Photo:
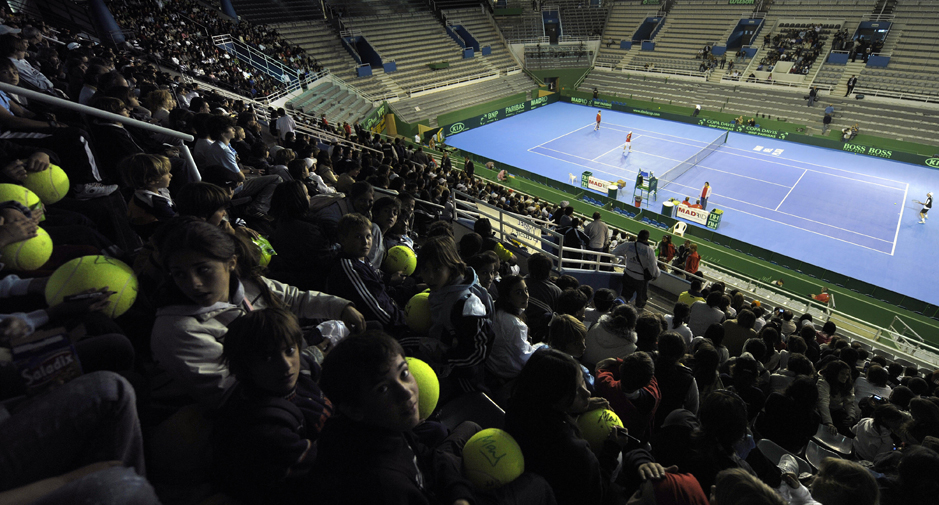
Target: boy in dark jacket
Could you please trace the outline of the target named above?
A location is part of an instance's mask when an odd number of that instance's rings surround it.
[[[309,492],[310,471],[317,454],[317,440],[326,420],[333,414],[333,406],[317,386],[319,366],[312,358],[301,352],[302,334],[297,318],[289,311],[278,308],[269,308],[250,312],[232,322],[226,335],[222,358],[239,381],[216,416],[213,440],[216,480],[224,490],[247,503],[277,504],[297,502]]]
[[[404,313],[385,289],[382,274],[371,265],[367,256],[373,240],[371,222],[363,215],[351,212],[340,219],[338,226],[341,251],[338,259],[331,269],[327,282],[328,292],[352,301],[367,321],[379,321],[390,335],[398,335],[407,329]]]
[[[491,503],[555,503],[545,480],[530,474],[524,474],[511,483],[494,491],[482,492],[474,489],[461,472],[463,444],[480,428],[472,423],[461,424],[441,443],[433,443],[427,438],[422,439],[414,430],[421,422],[419,414],[419,387],[409,368],[400,344],[386,334],[367,332],[344,340],[329,352],[323,364],[322,387],[336,407],[336,415],[330,418],[323,429],[315,471],[317,485],[315,494],[321,503],[370,504],[376,503],[409,505]],[[433,429],[419,429],[421,433],[438,432]]]

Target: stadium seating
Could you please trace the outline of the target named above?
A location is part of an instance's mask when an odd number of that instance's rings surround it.
[[[635,55],[639,50],[638,46],[628,53],[618,48],[621,40],[631,40],[637,29],[647,17],[653,17],[657,12],[656,6],[643,5],[639,3],[616,2],[612,7],[609,19],[602,37],[600,49],[595,63],[613,66],[625,64],[623,60],[629,55]],[[607,44],[612,40],[612,45],[608,49]]]
[[[860,73],[858,87],[860,92],[871,90],[887,96],[905,94],[936,96],[939,92],[934,84],[934,78],[939,69],[939,41],[934,22],[929,16],[934,16],[936,5],[932,2],[924,2],[917,0],[903,0],[898,2],[893,12],[892,24],[884,45],[883,52],[891,57],[888,68],[866,68]]]
[[[648,63],[655,63],[657,67],[664,67],[689,70],[697,70],[699,62],[694,61],[697,52],[706,45],[721,45],[727,40],[740,19],[748,18],[753,6],[747,5],[741,6],[707,0],[708,1],[685,1],[675,4],[670,11],[662,28],[655,37],[655,50],[648,55],[640,54],[632,60],[632,65],[644,65]]]

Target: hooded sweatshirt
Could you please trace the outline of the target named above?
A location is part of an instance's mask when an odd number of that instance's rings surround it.
[[[874,418],[863,418],[851,430],[855,435],[853,442],[855,452],[859,458],[864,460],[873,461],[880,455],[891,452],[895,446],[889,429],[885,427],[877,427],[874,422]]]
[[[606,358],[623,358],[637,350],[636,342],[637,338],[636,333],[631,331],[625,335],[620,331],[615,330],[612,326],[612,316],[603,314],[596,325],[592,325],[586,336],[586,349],[581,361],[591,368],[598,362]]]

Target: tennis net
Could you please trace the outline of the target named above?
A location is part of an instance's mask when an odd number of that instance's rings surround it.
[[[724,132],[716,139],[707,146],[701,150],[663,174],[658,179],[658,190],[664,189],[673,181],[701,162],[727,141],[728,132]]]

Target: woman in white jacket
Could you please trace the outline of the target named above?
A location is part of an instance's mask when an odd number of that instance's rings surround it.
[[[522,277],[515,275],[508,275],[498,283],[499,296],[495,303],[496,312],[493,318],[493,329],[495,336],[491,353],[486,361],[487,373],[491,375],[494,383],[498,386],[517,377],[532,354],[541,345],[531,346],[528,336],[528,327],[523,318],[523,313],[528,306],[529,295],[526,283]]]
[[[587,367],[593,369],[595,364],[607,358],[623,358],[636,350],[637,335],[634,331],[638,317],[636,310],[632,306],[623,304],[617,307],[609,314],[602,316],[596,324],[591,327],[586,336],[586,349],[581,360]]]
[[[840,432],[845,435],[849,435],[850,429],[856,422],[859,416],[859,410],[855,400],[854,387],[851,376],[849,365],[839,360],[833,360],[824,365],[819,372],[819,378],[817,385],[819,394],[818,403],[818,412],[821,417],[821,423],[827,426],[829,433],[834,434]]]
[[[877,456],[891,452],[895,445],[891,434],[897,431],[906,418],[893,404],[886,404],[877,407],[874,411],[873,417],[861,419],[851,430],[855,435],[853,442],[855,453],[860,459],[874,461]]]
[[[256,248],[208,223],[194,218],[180,218],[167,224],[156,237],[160,263],[166,275],[156,303],[158,310],[151,338],[151,348],[159,370],[153,380],[153,395],[155,399],[181,404],[197,402],[209,407],[217,406],[234,382],[234,378],[220,361],[227,325],[247,311],[270,307],[284,307],[302,319],[341,319],[352,332],[363,331],[365,323],[363,317],[348,300],[314,291],[306,291],[259,276]]]

